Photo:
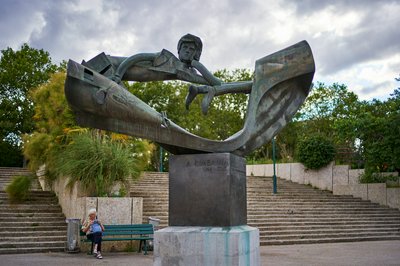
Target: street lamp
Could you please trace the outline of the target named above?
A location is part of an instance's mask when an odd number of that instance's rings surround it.
[[[163,172],[163,149],[160,145],[160,155],[159,153],[160,159],[160,163],[159,167],[160,165],[159,172]]]
[[[276,194],[277,192],[277,185],[276,168],[276,148],[275,141],[276,143],[276,138],[275,136],[272,140],[272,150],[273,168],[273,194]]]

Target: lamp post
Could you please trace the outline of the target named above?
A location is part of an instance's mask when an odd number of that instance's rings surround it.
[[[162,172],[163,172],[163,149],[160,145],[160,167],[159,171]]]
[[[276,194],[277,192],[277,185],[276,168],[276,147],[275,142],[276,138],[275,136],[272,140],[272,150],[273,168],[273,194]]]

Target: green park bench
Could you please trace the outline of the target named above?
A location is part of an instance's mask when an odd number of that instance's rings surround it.
[[[144,244],[144,254],[147,255],[147,240],[153,240],[154,229],[152,224],[123,224],[119,225],[104,225],[105,231],[103,232],[102,241],[127,241],[136,240],[140,241],[139,244],[139,248],[138,252],[140,252],[143,244]],[[83,242],[92,242],[91,253],[93,252],[93,242],[86,238],[86,232],[80,231],[80,235],[85,237],[82,237],[81,240]]]

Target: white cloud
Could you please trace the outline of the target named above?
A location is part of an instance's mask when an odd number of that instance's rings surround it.
[[[202,62],[210,69],[214,71],[218,69],[253,68],[255,60],[288,46],[305,39],[310,43],[317,66],[316,79],[326,83],[336,82],[345,84],[363,99],[388,96],[397,85],[393,80],[400,72],[400,36],[398,28],[400,24],[400,2],[388,0],[376,1],[353,1],[339,0],[335,1],[311,0],[296,1],[274,0],[256,0],[242,1],[238,0],[170,1],[151,0],[147,1],[131,0],[114,1],[110,0],[61,0],[57,1],[43,0],[0,0],[0,50],[10,46],[15,49],[24,42],[28,42],[31,46],[49,51],[53,59],[59,61],[71,58],[77,61],[87,60],[103,51],[112,55],[128,56],[141,52],[156,52],[164,48],[176,53],[176,43],[181,36],[189,32],[202,37],[204,44]]]
[[[392,57],[379,60],[375,60],[354,66],[354,67],[337,72],[331,75],[323,76],[317,76],[316,79],[325,81],[328,83],[338,82],[347,85],[349,89],[353,91],[364,100],[368,100],[374,98],[381,99],[386,99],[399,85],[394,79],[399,76],[400,70],[392,67],[392,66],[400,63],[400,52]]]

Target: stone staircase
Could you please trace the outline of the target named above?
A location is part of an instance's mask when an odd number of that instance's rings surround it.
[[[9,202],[7,193],[3,190],[11,182],[12,176],[19,175],[28,175],[32,173],[29,170],[21,168],[8,168],[0,167],[0,254],[25,253],[48,252],[57,252],[64,251],[66,241],[67,227],[64,216],[54,193],[40,190],[40,186],[37,181],[33,184],[30,198],[27,202],[17,204]]]
[[[327,191],[322,191],[311,187],[290,182],[278,178],[278,191],[277,195],[272,195],[272,178],[264,177],[247,177],[248,225],[260,228],[260,245],[298,244],[338,242],[370,241],[375,240],[400,240],[400,211],[349,196],[337,196]],[[161,219],[160,227],[168,226],[168,173],[145,173],[142,179],[131,186],[131,196],[143,197],[143,222],[147,224],[149,216]]]
[[[152,172],[144,172],[141,179],[137,182],[131,183],[130,194],[131,197],[143,197],[143,223],[148,223],[148,217],[154,217],[160,219],[160,228],[167,227],[168,225],[168,197],[169,193],[168,188],[169,181],[168,177],[168,173]]]

